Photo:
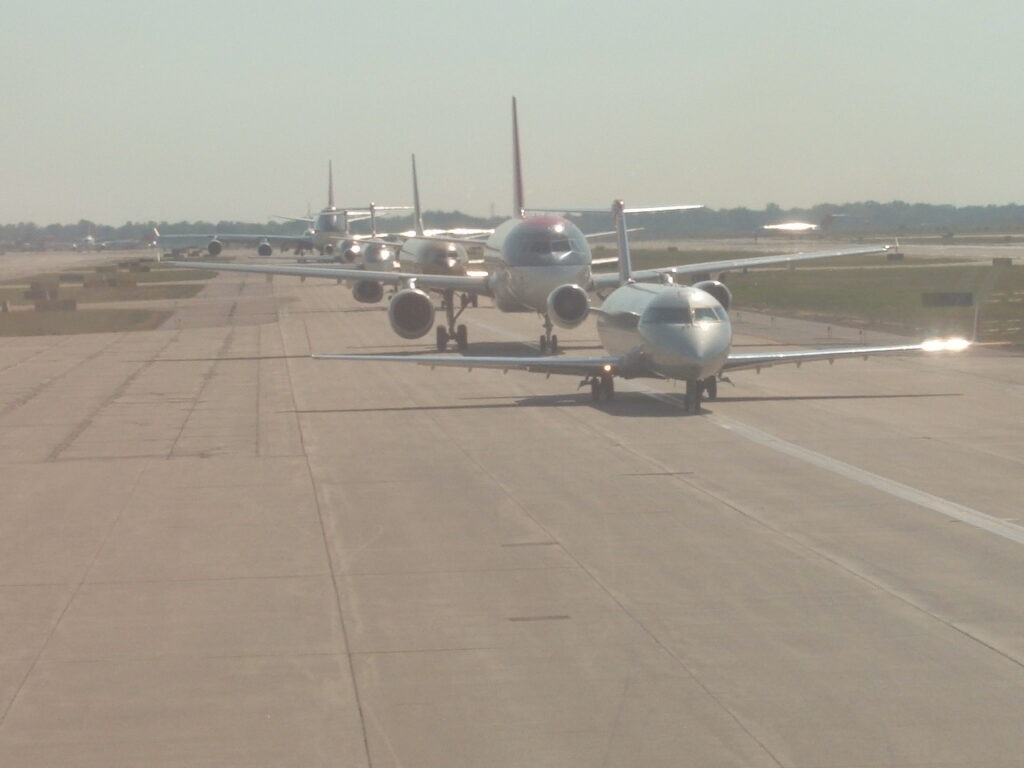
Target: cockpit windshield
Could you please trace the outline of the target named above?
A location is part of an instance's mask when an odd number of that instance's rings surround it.
[[[724,321],[728,318],[725,312],[721,307],[693,307],[683,304],[675,304],[673,305],[657,305],[651,306],[643,313],[643,322],[647,324],[702,325]]]
[[[690,306],[654,306],[650,307],[644,312],[643,321],[648,324],[664,324],[691,325],[693,321]]]
[[[570,224],[557,223],[551,226],[521,226],[509,233],[504,250],[509,263],[516,266],[574,266],[588,263],[590,254],[586,240],[578,230]]]

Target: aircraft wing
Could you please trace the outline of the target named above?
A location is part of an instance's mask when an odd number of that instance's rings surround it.
[[[163,262],[173,266],[194,269],[206,269],[214,271],[237,272],[343,280],[368,280],[390,285],[413,285],[421,289],[439,291],[451,290],[480,295],[491,295],[487,275],[437,275],[401,272],[367,270],[342,267],[314,266],[298,264],[282,265],[214,263],[190,261],[168,261]]]
[[[687,275],[703,273],[716,273],[739,270],[751,267],[777,265],[847,256],[867,255],[885,253],[890,246],[874,246],[820,251],[761,256],[727,260],[705,262],[652,269],[634,271],[631,276],[638,282],[653,282],[659,280],[662,275]],[[603,273],[594,275],[592,281],[595,289],[617,287],[619,283],[618,273]]]
[[[314,359],[406,363],[412,363],[434,367],[486,368],[504,370],[521,370],[549,374],[577,375],[582,377],[614,371],[627,363],[626,357],[571,357],[549,356],[537,357],[503,356],[443,355],[434,354],[406,355],[380,355],[312,354]]]
[[[863,357],[892,354],[958,352],[970,347],[970,341],[958,338],[935,339],[916,344],[883,346],[867,346],[757,353],[731,353],[721,370],[728,371],[767,367],[783,364],[797,364],[825,360],[831,361],[847,357]]]

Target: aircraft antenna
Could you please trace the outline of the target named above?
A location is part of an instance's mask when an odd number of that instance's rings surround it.
[[[423,236],[424,232],[424,227],[422,217],[419,193],[415,156],[413,153],[412,159],[413,194],[414,196],[414,225],[417,235]]]
[[[516,98],[512,97],[513,125],[513,153],[514,175],[514,206],[513,215],[518,218],[525,218],[525,210],[519,136]]]

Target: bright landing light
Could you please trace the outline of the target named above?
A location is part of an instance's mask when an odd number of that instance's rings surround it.
[[[935,339],[927,340],[921,344],[921,348],[925,351],[933,352],[942,351],[961,351],[970,346],[970,341],[957,337],[946,339]]]

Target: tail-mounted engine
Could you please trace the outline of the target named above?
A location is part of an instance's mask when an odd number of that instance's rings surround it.
[[[424,291],[414,288],[407,288],[398,292],[392,297],[388,307],[388,316],[392,329],[401,337],[405,339],[415,339],[426,335],[434,325],[435,317],[435,308],[430,298]]]
[[[589,313],[589,298],[585,290],[576,284],[565,284],[553,290],[549,295],[547,301],[547,308],[548,316],[552,322],[560,327],[569,329],[577,327],[586,319]]]
[[[365,303],[375,303],[380,302],[383,297],[384,290],[381,283],[373,280],[357,280],[353,287],[353,296],[358,302]]]
[[[732,294],[724,283],[716,280],[707,280],[695,283],[692,287],[702,290],[710,294],[721,304],[724,309],[729,310],[732,300]]]

